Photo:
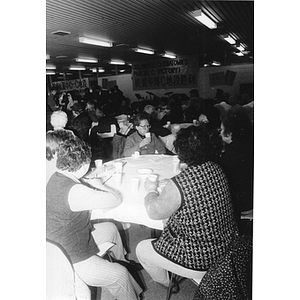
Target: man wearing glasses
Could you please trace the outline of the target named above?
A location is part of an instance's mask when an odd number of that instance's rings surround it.
[[[154,133],[150,133],[149,131],[151,127],[149,124],[149,118],[147,114],[141,113],[135,116],[134,119],[133,124],[136,131],[129,136],[128,136],[125,144],[123,156],[128,157],[132,155],[136,152],[138,152],[142,155],[159,153],[158,154],[166,154],[166,149],[163,143]]]

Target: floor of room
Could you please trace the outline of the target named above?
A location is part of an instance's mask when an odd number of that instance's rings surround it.
[[[141,225],[131,224],[129,229],[123,230],[121,224],[116,223],[120,230],[122,237],[126,240],[128,251],[128,259],[138,262],[135,252],[136,245],[142,240],[150,238],[153,233],[150,229],[146,227]],[[153,281],[149,275],[148,275],[144,269],[138,272],[146,288],[145,292],[143,294],[143,300],[152,300],[157,299],[161,300],[166,299],[167,293],[167,288],[165,288],[161,285]],[[180,284],[180,289],[179,293],[171,295],[171,300],[191,300],[197,288],[196,284],[188,279],[184,279]],[[106,288],[98,289],[98,294],[96,289],[92,287],[92,300],[115,300]]]

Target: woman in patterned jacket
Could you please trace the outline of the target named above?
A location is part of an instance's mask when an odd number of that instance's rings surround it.
[[[181,129],[174,144],[177,153],[181,162],[188,166],[179,174],[168,180],[161,192],[156,191],[160,183],[146,180],[145,187],[148,193],[144,199],[147,212],[150,218],[158,220],[165,220],[165,226],[159,238],[141,241],[138,245],[136,251],[138,259],[153,280],[166,286],[170,285],[168,271],[184,277],[201,279],[212,264],[225,254],[231,243],[235,241],[238,236],[228,184],[226,177],[220,166],[213,161],[217,155],[214,144],[210,139],[211,133],[200,127],[190,126],[189,128]]]

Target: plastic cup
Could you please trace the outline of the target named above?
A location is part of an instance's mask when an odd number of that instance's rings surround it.
[[[103,163],[102,159],[97,159],[96,161],[95,159],[95,164],[96,168],[98,168],[102,167],[102,163]]]
[[[131,186],[131,190],[133,194],[137,194],[139,189],[139,180],[140,182],[139,178],[135,177],[134,177],[130,179]]]
[[[122,174],[120,173],[114,173],[112,176],[116,187],[119,188],[121,187],[122,178]]]
[[[151,134],[152,133],[149,132],[145,133],[145,136],[146,138],[150,138],[151,140]]]
[[[180,171],[180,161],[178,157],[176,156],[174,156],[173,159],[173,171],[176,173]]]
[[[123,169],[123,163],[121,162],[115,162],[114,165],[115,165],[115,169],[116,173],[122,173]]]
[[[139,151],[135,151],[133,155],[132,153],[132,157],[134,158],[138,158],[140,155]]]
[[[158,177],[156,174],[149,174],[148,177],[149,180],[153,182],[156,182]]]

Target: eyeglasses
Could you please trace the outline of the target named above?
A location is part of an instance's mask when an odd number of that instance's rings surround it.
[[[144,129],[149,128],[150,130],[151,126],[152,125],[138,125]]]

